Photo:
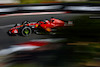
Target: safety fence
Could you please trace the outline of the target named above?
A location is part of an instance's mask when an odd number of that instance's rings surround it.
[[[32,4],[18,5],[1,5],[0,8],[0,14],[5,14],[20,13],[24,13],[39,12],[52,12],[65,11],[69,11],[73,13],[100,13],[100,4],[96,3],[43,3],[41,4]]]

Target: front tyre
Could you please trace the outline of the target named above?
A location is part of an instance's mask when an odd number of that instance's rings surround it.
[[[29,27],[23,27],[21,31],[22,36],[29,36],[32,32],[31,28]]]

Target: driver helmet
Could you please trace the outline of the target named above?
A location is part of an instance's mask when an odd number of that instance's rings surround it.
[[[47,19],[46,18],[45,23],[49,23],[49,20]]]

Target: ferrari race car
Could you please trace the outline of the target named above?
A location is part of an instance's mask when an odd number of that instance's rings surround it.
[[[21,23],[23,24],[17,24],[7,32],[9,35],[14,35],[19,34],[23,36],[28,36],[32,33],[35,32],[33,33],[40,34],[41,31],[44,32],[42,31],[47,32],[54,35],[55,33],[56,35],[55,31],[57,31],[57,28],[68,26],[72,26],[73,24],[73,22],[71,21],[69,21],[65,23],[64,21],[58,19],[52,18],[49,20],[47,20],[35,22],[31,22],[25,21]]]

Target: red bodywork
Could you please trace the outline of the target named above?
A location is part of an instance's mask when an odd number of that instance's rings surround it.
[[[29,23],[25,25],[29,27],[30,25],[30,27],[33,26],[35,27],[33,28],[38,28],[39,26],[45,30],[49,32],[53,31],[51,29],[51,28],[62,27],[66,26],[64,22],[64,21],[58,19],[52,18],[51,17],[50,21],[48,20],[40,21],[36,23]],[[14,34],[19,33],[18,29],[24,26],[22,25],[19,26],[17,26],[10,29],[9,31],[12,31],[10,32]],[[67,23],[67,26],[71,24],[69,24]],[[72,24],[70,25],[72,26]]]
[[[12,34],[13,34],[19,33],[18,29],[24,26],[22,25],[18,26],[17,26],[10,29],[9,32],[10,30]],[[28,23],[30,24],[26,24],[26,26],[31,26],[35,25],[35,29],[36,28],[40,25],[37,23]],[[16,33],[15,32],[16,30]]]
[[[62,27],[64,27],[64,23],[65,25],[64,21],[58,19],[52,18],[51,18],[50,22],[49,20],[45,20],[45,25],[43,21],[40,21],[41,24],[40,25],[42,28],[49,32],[52,31],[51,28]]]

